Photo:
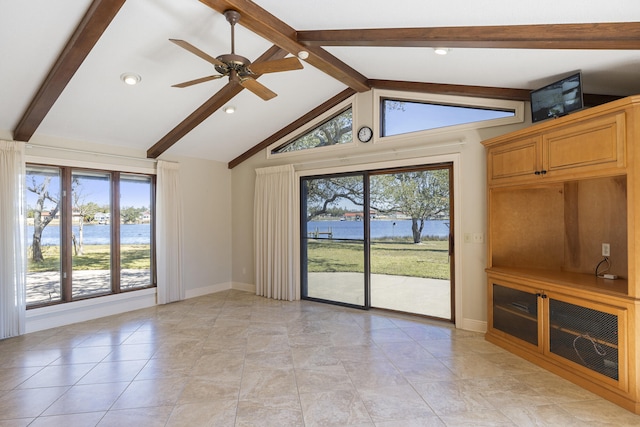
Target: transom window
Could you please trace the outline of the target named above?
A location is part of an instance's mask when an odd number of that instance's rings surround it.
[[[381,98],[381,136],[384,137],[453,126],[490,120],[512,117],[516,115],[516,110],[457,105],[450,105],[427,102],[411,101],[399,99]]]
[[[353,112],[351,106],[328,119],[304,134],[281,145],[270,152],[273,154],[283,153],[348,143],[353,141]]]

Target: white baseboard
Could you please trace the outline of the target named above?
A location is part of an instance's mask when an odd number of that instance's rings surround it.
[[[239,290],[254,293],[254,295],[256,291],[256,287],[255,284],[251,284],[238,282],[232,282],[231,288],[235,290]]]
[[[184,297],[188,299],[201,296],[226,290],[232,289],[232,282],[227,282],[225,283],[220,283],[194,289],[187,290]]]
[[[482,321],[471,319],[464,319],[464,317],[461,321],[457,322],[456,327],[465,330],[484,333],[487,331],[487,321]]]
[[[62,304],[27,310],[26,315],[26,333],[34,332],[71,324],[131,311],[155,306],[157,301],[155,288],[146,289],[84,300]]]

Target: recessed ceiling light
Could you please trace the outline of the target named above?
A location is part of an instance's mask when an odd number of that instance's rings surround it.
[[[123,82],[128,85],[134,85],[138,84],[141,80],[141,76],[137,74],[133,73],[125,73],[120,76],[120,77]]]
[[[309,52],[304,50],[300,50],[297,55],[299,59],[306,60],[309,56]]]
[[[227,106],[223,108],[223,111],[228,114],[232,114],[235,113],[236,109],[236,107],[234,106]]]
[[[442,55],[447,55],[451,49],[442,47],[436,47],[438,48],[434,48],[434,50],[435,54]]]

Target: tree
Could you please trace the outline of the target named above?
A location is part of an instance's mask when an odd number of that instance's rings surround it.
[[[352,109],[350,108],[324,122],[315,128],[301,136],[276,149],[275,152],[281,153],[333,145],[352,141]]]
[[[412,223],[412,233],[414,243],[420,243],[423,229],[426,220],[438,218],[442,216],[449,216],[449,172],[447,169],[417,171],[378,175],[373,176],[371,180],[371,205],[380,211],[390,212],[395,210],[411,217]]]
[[[364,192],[362,180],[362,176],[346,176],[320,179],[304,180],[304,188],[306,192],[306,198],[307,206],[306,216],[308,221],[319,215],[325,214],[330,211],[339,207],[340,202],[348,201],[357,206],[364,206],[364,201],[363,196]]]
[[[78,222],[78,236],[72,235],[74,250],[75,255],[84,255],[84,249],[83,241],[84,233],[84,223],[89,218],[93,218],[93,216],[97,210],[92,212],[94,205],[97,209],[97,204],[91,202],[86,204],[84,203],[86,196],[83,191],[82,184],[77,177],[73,177],[72,182],[72,199],[74,214],[77,214]]]
[[[131,224],[139,222],[141,214],[147,209],[145,208],[125,207],[120,210],[121,220],[126,224]]]
[[[414,243],[420,243],[425,221],[449,216],[449,171],[444,168],[434,170],[415,171],[373,175],[370,181],[370,195],[369,208],[382,212],[400,212],[410,217],[412,221],[412,235]],[[362,175],[346,176],[305,180],[303,184],[306,198],[306,217],[308,222],[319,215],[325,214],[339,207],[344,208],[345,200],[354,205],[364,208],[364,191]]]
[[[27,178],[27,190],[33,192],[37,197],[33,211],[34,227],[34,231],[32,239],[32,261],[38,263],[43,262],[44,258],[41,245],[42,233],[44,228],[58,215],[60,199],[58,194],[50,194],[49,187],[51,182],[52,176],[28,173]],[[53,207],[46,216],[42,215],[45,210],[45,203],[48,201],[54,203]]]

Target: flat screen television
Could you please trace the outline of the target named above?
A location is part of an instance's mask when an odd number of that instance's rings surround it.
[[[560,80],[538,89],[531,91],[530,95],[532,118],[533,123],[551,118],[557,118],[582,109],[583,105],[582,80],[581,73],[578,72]]]

